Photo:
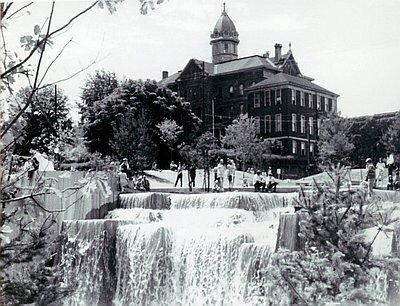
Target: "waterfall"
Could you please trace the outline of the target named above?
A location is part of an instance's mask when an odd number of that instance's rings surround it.
[[[170,199],[168,194],[162,193],[157,193],[148,192],[144,193],[140,193],[122,194],[119,197],[119,208],[135,208],[156,209],[169,209],[170,205]]]

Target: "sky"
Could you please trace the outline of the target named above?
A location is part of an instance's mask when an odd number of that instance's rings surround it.
[[[233,21],[239,34],[240,42],[238,48],[239,56],[260,55],[268,51],[273,55],[275,43],[281,43],[285,53],[290,43],[295,58],[303,75],[315,78],[315,83],[340,95],[338,102],[339,111],[346,117],[396,111],[400,109],[400,59],[400,0],[326,0],[322,1],[300,0],[267,1],[263,0],[225,0],[228,14]],[[117,11],[113,14],[96,7],[74,22],[69,28],[54,39],[54,46],[46,51],[45,64],[49,64],[66,42],[72,39],[50,70],[43,82],[51,82],[71,76],[94,61],[95,63],[78,75],[58,85],[69,98],[73,116],[76,120],[80,92],[87,76],[101,69],[113,72],[120,78],[160,80],[162,71],[167,70],[170,74],[183,69],[191,57],[211,62],[210,34],[221,13],[223,0],[170,0],[158,5],[146,15],[140,15],[140,0],[126,0],[117,5]],[[50,2],[42,1],[29,7],[29,13],[21,13],[6,22],[5,39],[10,50],[17,50],[22,57],[19,39],[24,35],[32,35],[35,24],[43,24],[50,10]],[[53,23],[55,27],[64,23],[72,16],[89,5],[88,1],[57,1]],[[18,80],[15,87],[24,85],[24,80]],[[22,6],[25,2],[16,2],[14,8]]]

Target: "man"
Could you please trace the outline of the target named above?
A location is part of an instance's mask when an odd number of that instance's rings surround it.
[[[388,173],[389,175],[393,175],[393,172],[395,165],[394,155],[392,153],[388,155],[386,162],[386,164],[388,168]]]
[[[179,162],[177,168],[177,176],[175,184],[175,188],[177,186],[178,182],[179,180],[180,182],[180,187],[182,187],[183,173],[183,168],[181,162]]]
[[[230,192],[232,190],[234,183],[236,170],[236,166],[233,159],[232,158],[229,162],[229,164],[227,166],[227,172],[229,188]]]
[[[276,188],[278,184],[272,174],[273,173],[269,173],[266,181],[266,186],[269,193],[269,191],[276,192]]]
[[[189,169],[189,179],[190,179],[189,181],[190,187],[195,187],[196,170],[196,169],[195,165],[192,164]]]
[[[255,192],[259,192],[261,189],[261,191],[265,191],[266,184],[264,178],[261,174],[261,172],[262,171],[258,170],[257,171],[253,178],[253,184],[255,191]]]
[[[123,158],[123,160],[119,167],[119,172],[125,173],[126,174],[129,179],[131,175],[131,170],[129,165],[128,160],[127,158]]]
[[[224,160],[222,159],[220,159],[220,161],[216,168],[217,172],[217,180],[219,181],[220,191],[223,191],[224,187],[224,180],[226,169],[225,165],[224,164]]]
[[[368,183],[368,193],[371,197],[372,196],[374,184],[375,184],[376,172],[376,171],[371,158],[367,158],[366,161],[366,169],[367,171],[366,180]]]
[[[171,161],[170,166],[170,170],[175,171],[176,171],[178,167],[174,162],[175,161]]]

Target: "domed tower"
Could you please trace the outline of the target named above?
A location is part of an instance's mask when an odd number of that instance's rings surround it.
[[[211,39],[210,43],[212,46],[212,61],[214,64],[238,58],[238,45],[239,41],[238,37],[239,35],[236,29],[234,24],[230,18],[227,14],[224,2],[222,13],[215,26],[212,34],[210,35]]]

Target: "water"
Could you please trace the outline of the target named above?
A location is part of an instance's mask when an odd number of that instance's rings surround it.
[[[70,305],[253,305],[266,305],[265,296],[275,295],[262,287],[267,276],[261,273],[269,263],[271,255],[279,244],[293,250],[298,248],[296,237],[299,216],[283,214],[287,212],[293,212],[292,201],[297,198],[297,194],[261,194],[232,192],[232,193],[186,195],[178,194],[165,194],[147,193],[122,195],[120,201],[120,208],[110,212],[104,220],[68,221],[63,224],[68,237],[62,251],[62,260],[66,273],[65,284],[76,284],[75,294],[64,303]],[[377,273],[374,279],[384,292],[387,286],[385,275]],[[288,305],[289,301],[288,296],[276,296],[276,305]],[[281,219],[281,232],[278,245],[278,231],[279,219]]]
[[[65,283],[76,285],[75,294],[65,302],[70,305],[235,305],[251,302],[248,297],[255,294],[253,287],[257,287],[257,274],[254,267],[268,261],[269,255],[275,248],[280,213],[293,211],[291,203],[298,194],[261,194],[232,192],[220,194],[200,194],[192,195],[145,193],[121,195],[120,208],[110,212],[104,220],[72,221],[63,222],[68,241],[63,246],[61,261],[66,271]]]

